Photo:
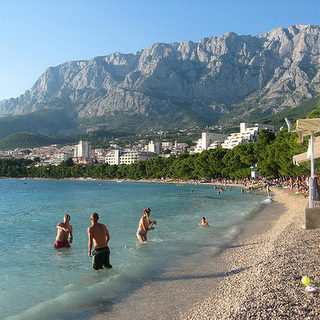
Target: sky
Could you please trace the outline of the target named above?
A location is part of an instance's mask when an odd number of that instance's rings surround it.
[[[234,32],[240,35],[259,35],[279,27],[288,27],[295,24],[311,25],[320,25],[320,0],[169,0],[0,0],[0,100],[17,97],[32,87],[49,66],[55,66],[71,60],[89,60],[97,56],[104,56],[115,52],[132,53],[145,48],[156,42],[168,43],[190,41],[196,42],[206,37],[223,35],[228,32]]]

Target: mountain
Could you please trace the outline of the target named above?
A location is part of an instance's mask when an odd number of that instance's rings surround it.
[[[244,35],[240,36],[232,32],[216,37],[205,38],[196,43],[189,41],[181,43],[156,43],[138,52],[130,54],[116,53],[101,57],[96,57],[89,61],[70,61],[55,67],[49,67],[33,86],[17,98],[13,98],[0,103],[0,116],[18,116],[42,112],[61,112],[64,124],[58,123],[53,131],[45,126],[42,130],[56,134],[67,133],[65,130],[86,128],[101,126],[107,129],[130,128],[133,133],[139,124],[145,122],[148,128],[159,128],[166,129],[168,125],[183,127],[198,124],[238,123],[245,120],[256,119],[257,115],[265,116],[295,107],[307,100],[318,96],[320,92],[320,26],[293,25],[287,28],[278,28],[257,36]]]

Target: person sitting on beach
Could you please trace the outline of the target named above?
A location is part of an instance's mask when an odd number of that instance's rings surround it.
[[[210,223],[206,222],[206,218],[204,217],[201,218],[201,223],[200,221],[199,226],[209,226],[209,224]]]
[[[72,231],[73,229],[69,222],[70,222],[71,217],[67,213],[64,217],[64,221],[60,223],[56,226],[57,230],[57,236],[56,236],[54,248],[58,249],[60,248],[67,247],[71,247],[70,243],[71,244],[73,240],[73,236]]]
[[[137,237],[139,241],[139,242],[143,242],[147,241],[147,232],[154,229],[154,227],[150,227],[150,225],[154,225],[158,223],[155,221],[151,221],[150,218],[151,209],[149,208],[143,210],[143,215],[140,219],[139,224],[137,231]]]
[[[107,268],[112,268],[112,265],[110,263],[110,251],[108,245],[109,239],[110,241],[110,236],[107,228],[104,224],[98,223],[99,217],[98,213],[95,212],[91,214],[90,218],[92,225],[87,229],[88,235],[88,256],[93,257],[92,262],[92,267],[96,270],[103,269],[103,266]],[[91,253],[94,244],[94,250],[91,255]]]

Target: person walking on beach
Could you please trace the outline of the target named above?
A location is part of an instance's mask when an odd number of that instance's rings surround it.
[[[139,241],[139,242],[143,242],[147,241],[147,232],[154,229],[154,227],[149,227],[158,223],[155,221],[151,221],[150,219],[151,209],[149,208],[143,210],[143,215],[140,219],[139,224],[137,231],[137,237]]]
[[[110,236],[107,228],[104,224],[98,223],[99,216],[97,212],[92,213],[90,218],[92,225],[87,229],[88,235],[88,256],[93,257],[92,261],[92,265],[95,270],[103,269],[103,266],[107,268],[112,268],[112,265],[110,263],[110,251],[108,245],[109,239],[110,241]],[[91,253],[93,245],[95,250]]]
[[[199,226],[209,226],[209,224],[210,223],[206,222],[206,218],[204,217],[201,218],[201,223],[200,221]]]
[[[56,227],[57,229],[57,236],[56,236],[54,248],[58,249],[60,248],[67,247],[71,247],[70,243],[71,244],[73,240],[73,236],[72,231],[73,229],[69,222],[70,222],[71,217],[67,213],[64,217],[64,221],[59,223]]]

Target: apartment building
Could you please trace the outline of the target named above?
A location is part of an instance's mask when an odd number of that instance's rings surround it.
[[[147,153],[148,152],[152,152],[155,153],[159,155],[161,154],[161,144],[160,142],[156,142],[152,140],[150,141],[149,142],[146,148]]]
[[[194,150],[194,153],[200,153],[205,150],[209,149],[213,149],[220,145],[227,139],[227,135],[225,134],[219,134],[215,133],[203,132],[202,134],[202,138],[198,140]]]
[[[123,150],[112,150],[107,153],[105,158],[105,162],[111,165],[130,164],[140,161],[144,160],[148,160],[153,158],[157,158],[158,154],[154,152],[144,152],[133,150],[121,151]]]
[[[86,141],[79,141],[78,145],[75,146],[74,153],[74,158],[91,158],[91,144]]]
[[[212,133],[204,132],[202,134],[202,138],[198,140],[196,145],[194,149],[191,153],[200,153],[204,150],[213,149],[219,146],[226,149],[231,149],[236,146],[243,143],[256,142],[258,139],[259,132],[264,129],[270,132],[274,132],[274,125],[256,124],[251,124],[243,122],[244,123],[240,123],[240,133],[232,133],[229,135]]]
[[[270,132],[274,132],[274,126],[272,125],[258,124],[240,123],[240,132],[238,133],[234,133],[230,134],[227,138],[221,145],[221,147],[227,149],[231,149],[240,144],[254,142],[258,141],[258,137],[259,133],[262,129],[264,129]]]

